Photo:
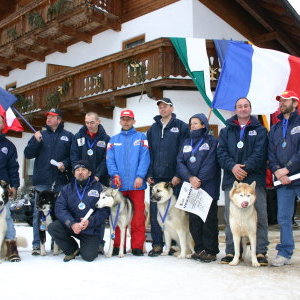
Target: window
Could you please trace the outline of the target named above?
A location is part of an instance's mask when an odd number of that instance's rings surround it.
[[[122,43],[122,50],[128,49],[144,43],[145,43],[145,34],[138,36],[131,39],[127,40]]]

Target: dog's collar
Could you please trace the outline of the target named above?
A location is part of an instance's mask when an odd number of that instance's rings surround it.
[[[164,224],[165,221],[168,214],[168,212],[170,207],[171,201],[171,197],[168,201],[167,207],[165,212],[163,216],[162,216],[160,212],[158,212],[162,222]]]

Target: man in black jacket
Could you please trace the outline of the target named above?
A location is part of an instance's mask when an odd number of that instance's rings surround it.
[[[154,117],[155,123],[150,128],[147,133],[149,145],[151,161],[147,177],[147,181],[151,185],[162,181],[171,182],[175,188],[181,181],[176,172],[177,155],[183,142],[189,135],[189,129],[187,124],[176,118],[176,116],[173,112],[174,109],[172,101],[168,98],[163,98],[157,101],[159,111],[159,115]],[[158,256],[162,253],[163,243],[163,235],[157,219],[157,203],[150,201],[150,208],[151,235],[153,240],[152,249],[148,255],[152,257]]]
[[[107,169],[106,164],[106,148],[110,138],[106,133],[104,128],[100,123],[100,119],[97,113],[93,112],[90,112],[85,115],[85,124],[74,137],[72,143],[70,156],[72,165],[74,166],[78,160],[87,160],[91,168],[92,174],[97,181],[106,186],[109,186],[109,178]],[[105,228],[104,223],[100,232],[99,254],[104,254],[104,240],[103,240]]]
[[[35,158],[32,181],[36,191],[52,190],[58,193],[64,185],[68,183],[68,174],[71,174],[70,149],[73,136],[71,132],[65,130],[63,124],[61,110],[52,108],[49,112],[46,113],[46,129],[35,133],[29,141],[28,144],[24,150],[24,154],[27,159]],[[34,208],[33,223],[33,240],[32,244],[33,248],[32,255],[39,255],[40,245],[38,223],[38,213],[36,207]],[[38,196],[36,192],[36,201]]]
[[[266,202],[265,180],[266,168],[267,142],[267,130],[261,125],[257,119],[251,116],[251,102],[246,98],[241,98],[236,101],[235,108],[236,115],[227,120],[227,126],[220,131],[218,151],[217,151],[219,164],[223,168],[224,172],[222,186],[225,193],[225,210],[224,214],[225,220],[226,250],[225,248],[226,256],[221,259],[221,263],[228,264],[233,260],[234,254],[234,247],[232,233],[229,224],[229,205],[230,201],[229,194],[235,180],[244,182],[250,184],[256,180],[256,200],[255,205],[257,212],[258,219],[257,230],[257,248],[256,246],[257,259],[261,266],[266,266],[268,263],[266,256],[268,243],[268,226]]]

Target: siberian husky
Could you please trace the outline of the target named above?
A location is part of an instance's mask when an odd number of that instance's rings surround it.
[[[257,220],[257,213],[254,204],[256,199],[256,195],[255,190],[256,184],[255,180],[251,185],[244,183],[239,183],[235,181],[232,188],[229,193],[230,198],[231,200],[230,204],[229,221],[231,230],[233,235],[234,247],[235,255],[233,259],[229,264],[233,266],[238,264],[240,255],[240,242],[242,238],[243,252],[246,256],[247,242],[247,237],[249,238],[251,249],[251,254],[252,266],[255,267],[261,266],[260,265],[257,260],[256,253],[256,242]]]
[[[165,242],[166,246],[164,251],[161,255],[168,255],[171,248],[171,241],[172,239],[176,241],[180,248],[180,253],[176,256],[179,258],[189,258],[194,251],[193,240],[189,230],[189,219],[188,214],[184,211],[174,207],[176,203],[176,198],[173,194],[172,183],[161,182],[153,186],[152,192],[152,196],[151,201],[157,202],[158,214],[157,218],[160,225],[164,233]]]
[[[123,196],[123,194],[116,189],[106,188],[101,192],[100,197],[98,201],[95,206],[98,208],[107,207],[111,207],[110,224],[110,235],[111,237],[109,250],[106,256],[111,257],[113,252],[113,248],[115,235],[115,230],[117,226],[120,228],[120,238],[119,257],[124,257],[124,249],[126,229],[130,224],[132,219],[133,213],[132,204],[129,198]]]
[[[38,194],[37,203],[37,207],[39,215],[38,222],[39,229],[40,245],[40,255],[45,257],[46,253],[45,247],[46,239],[46,231],[50,223],[51,223],[56,220],[55,213],[54,215],[55,203],[58,194],[54,192],[50,191],[44,191],[40,192],[36,191]],[[54,241],[53,250],[53,255],[58,255],[60,251],[58,246]]]

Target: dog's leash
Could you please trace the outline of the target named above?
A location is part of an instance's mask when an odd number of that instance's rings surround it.
[[[111,239],[114,240],[115,238],[115,231],[117,224],[119,216],[120,208],[121,204],[119,203],[117,207],[117,211],[115,219],[113,221],[112,215],[110,215],[110,217],[112,225],[113,231],[111,235]]]
[[[165,212],[163,216],[162,216],[160,212],[158,211],[160,217],[163,224],[163,226],[162,230],[164,231],[164,223],[168,214],[168,212],[170,207],[171,201],[171,197],[168,201],[167,207]]]

